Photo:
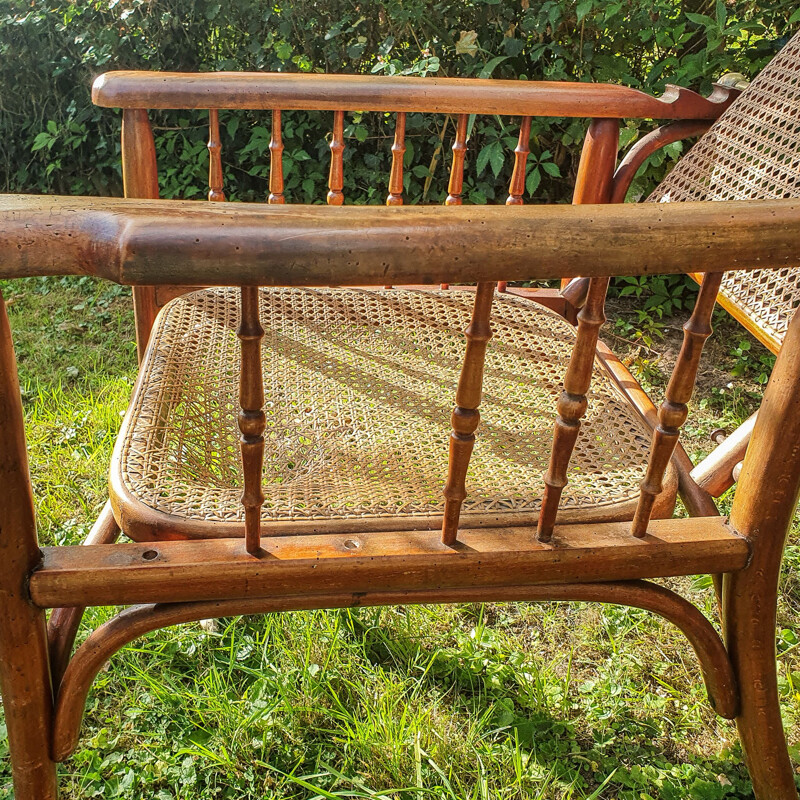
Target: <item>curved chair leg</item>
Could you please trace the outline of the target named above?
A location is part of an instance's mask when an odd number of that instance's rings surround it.
[[[781,720],[777,684],[775,635],[778,585],[783,549],[800,496],[800,416],[797,412],[796,388],[800,383],[800,315],[796,315],[790,325],[762,401],[730,513],[730,526],[747,539],[751,547],[751,560],[745,570],[725,576],[723,583],[723,622],[726,644],[740,686],[740,710],[737,723],[758,800],[797,800],[797,792]]]
[[[724,576],[723,607],[726,642],[740,689],[740,709],[736,722],[757,800],[797,800],[797,791],[781,718],[777,682],[775,620],[777,603],[776,580],[771,580],[761,571],[755,571],[752,566],[741,573]]]
[[[50,755],[53,720],[53,703],[44,612],[30,602],[27,589],[28,576],[42,560],[36,537],[35,520],[24,433],[22,407],[11,337],[3,299],[0,293],[0,566],[0,686],[9,741],[15,797],[21,800],[56,800],[56,767]]]

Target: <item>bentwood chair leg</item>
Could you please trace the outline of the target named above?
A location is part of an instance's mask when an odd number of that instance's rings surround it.
[[[800,316],[796,315],[789,326],[783,348],[779,354],[758,414],[730,514],[730,525],[751,544],[751,559],[745,570],[725,575],[723,585],[723,624],[726,643],[739,686],[740,704],[737,724],[758,800],[797,800],[797,793],[781,719],[777,683],[775,638],[778,584],[784,546],[800,497],[800,459],[797,452],[800,439],[800,416],[796,411],[797,397],[796,388],[800,383]]]
[[[50,745],[52,740],[53,702],[44,611],[32,605],[28,596],[28,577],[42,559],[36,537],[32,490],[29,477],[20,392],[8,321],[3,300],[0,293],[0,566],[0,682],[11,757],[15,796],[21,800],[56,800],[56,767],[50,756]]]
[[[736,722],[757,800],[797,800],[797,792],[780,713],[775,654],[776,642],[774,621],[777,602],[776,583],[750,567],[741,573],[725,576],[723,604],[727,644],[738,682],[740,694],[740,708]]]
[[[21,800],[57,800],[56,765],[50,755],[53,719],[53,707],[44,612],[35,608],[19,597],[11,598],[6,595],[0,603],[0,679],[11,760],[15,797]]]

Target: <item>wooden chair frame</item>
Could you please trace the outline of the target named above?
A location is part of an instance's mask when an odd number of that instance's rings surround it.
[[[711,517],[653,521],[643,539],[632,536],[627,523],[557,526],[550,542],[538,542],[530,530],[460,531],[455,545],[442,544],[438,532],[261,538],[259,551],[251,554],[241,539],[38,548],[16,366],[5,312],[0,320],[0,531],[0,550],[5,566],[0,578],[0,672],[16,787],[19,797],[56,798],[55,764],[74,748],[87,689],[102,663],[126,642],[153,628],[210,615],[372,604],[517,599],[589,599],[643,606],[675,622],[688,636],[701,659],[712,703],[723,716],[736,717],[758,798],[795,798],[794,780],[781,725],[776,681],[774,621],[781,554],[800,491],[800,416],[795,412],[800,383],[800,320],[795,319],[768,385],[729,520]],[[457,280],[466,270],[477,280],[551,279],[583,271],[594,277],[678,272],[725,263],[742,270],[752,265],[800,266],[800,209],[794,201],[677,204],[673,206],[599,206],[437,209],[353,207],[345,213],[332,208],[207,205],[181,202],[20,197],[0,200],[1,277],[87,273],[130,285],[375,285]],[[108,604],[137,604],[98,629],[75,653],[57,687],[52,685],[45,610]],[[723,574],[724,643],[696,607],[644,578],[702,572]],[[93,541],[108,539],[101,522]],[[445,251],[435,246],[443,237],[453,245]],[[373,247],[377,230],[383,246]]]
[[[509,82],[282,75],[168,76],[117,72],[96,82],[95,101],[123,108],[123,163],[127,200],[16,197],[0,198],[0,277],[87,274],[134,286],[139,346],[144,346],[160,302],[197,286],[241,286],[241,427],[245,482],[246,538],[114,544],[119,531],[107,505],[83,547],[38,548],[13,347],[4,307],[0,318],[0,550],[7,566],[0,578],[0,672],[17,794],[47,800],[57,795],[55,766],[76,746],[84,702],[99,667],[118,649],[148,630],[203,617],[285,610],[404,603],[554,599],[625,603],[658,613],[684,630],[700,660],[711,703],[723,717],[736,718],[759,799],[796,797],[778,706],[773,628],[781,554],[800,490],[799,415],[790,413],[800,386],[800,368],[789,355],[800,347],[800,322],[793,325],[766,392],[730,520],[719,517],[709,497],[681,475],[692,519],[649,521],[670,457],[688,461],[677,442],[714,300],[714,277],[709,277],[687,328],[684,348],[660,412],[597,340],[609,277],[710,270],[722,262],[734,269],[800,265],[800,211],[792,201],[632,207],[612,206],[647,153],[669,141],[701,132],[733,96],[724,88],[707,99],[678,89],[660,99],[620,87]],[[458,282],[466,278],[479,284],[456,405],[443,530],[352,532],[274,537],[260,532],[258,479],[263,397],[258,350],[261,333],[254,300],[258,286],[401,285]],[[157,201],[155,154],[146,108],[210,108],[210,200],[223,199],[216,108],[323,108],[334,112],[329,205],[341,204],[342,105],[397,112],[424,110],[434,113],[492,113],[591,117],[572,207],[350,208],[283,206],[279,167],[271,180],[271,205]],[[489,293],[502,281],[558,279],[583,274],[590,282],[557,419],[545,500],[537,534],[528,528],[460,529],[458,515],[477,417],[483,352],[489,337]],[[588,390],[587,368],[598,353],[654,430],[654,443],[633,529],[629,523],[554,525],[554,514]],[[719,575],[724,638],[692,604],[646,578],[699,573]],[[635,116],[677,120],[644,139],[616,169],[618,119]],[[85,605],[134,604],[91,634],[70,659],[74,633]],[[400,206],[402,137],[398,135],[387,206]],[[459,206],[460,182],[451,172],[450,205]],[[462,163],[463,130],[454,144],[454,164]],[[518,206],[521,195],[513,177],[508,205]],[[514,164],[524,166],[525,146],[519,145]]]

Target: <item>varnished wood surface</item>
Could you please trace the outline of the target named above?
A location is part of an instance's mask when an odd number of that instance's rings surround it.
[[[264,410],[264,384],[261,359],[261,342],[265,332],[261,324],[258,291],[257,287],[246,286],[241,288],[240,319],[237,334],[240,341],[240,363],[238,424],[240,431],[240,446],[243,469],[244,488],[241,499],[244,510],[245,543],[248,553],[257,554],[260,548],[260,519],[264,496],[262,481],[266,416]]]
[[[15,358],[4,300],[0,292],[0,564],[0,689],[11,757],[15,797],[36,800],[57,800],[55,764],[51,761],[48,743],[51,737],[53,705],[49,659],[44,613],[30,604],[27,584],[29,575],[41,562],[36,533],[34,505],[29,473],[22,406]]]
[[[107,660],[122,647],[148,632],[169,626],[212,617],[266,613],[286,611],[401,604],[533,601],[542,600],[585,601],[621,604],[645,609],[656,613],[676,625],[688,638],[698,656],[711,703],[717,713],[726,718],[734,716],[738,707],[738,690],[727,654],[715,629],[696,607],[664,587],[639,580],[598,584],[577,584],[532,586],[511,586],[485,589],[468,587],[439,591],[396,592],[372,592],[364,594],[298,595],[277,598],[133,606],[124,610],[94,631],[76,653],[58,698],[53,741],[54,758],[64,761],[77,747],[82,715],[91,684]]]
[[[159,198],[158,172],[154,139],[147,111],[142,108],[124,109],[121,130],[121,161],[125,197],[155,199]],[[133,294],[137,350],[137,354],[140,361],[144,355],[152,326],[158,310],[155,286],[141,286],[133,288]]]
[[[645,476],[642,482],[639,502],[632,526],[633,536],[644,536],[655,500],[662,490],[662,480],[678,441],[680,429],[688,417],[688,404],[692,395],[705,341],[712,334],[711,319],[722,277],[721,271],[705,275],[691,316],[684,326],[684,339],[665,393],[665,399],[659,409],[659,423],[653,432],[650,455]]]
[[[693,480],[713,497],[719,497],[737,481],[734,472],[745,456],[755,423],[757,412],[751,416],[718,445],[707,457],[692,469],[691,474]]]
[[[55,608],[49,616],[47,628],[53,686],[58,687],[71,654],[73,643],[85,609],[81,607],[69,607],[67,608]],[[119,536],[119,528],[113,515],[110,502],[107,501],[84,542],[84,546],[104,544],[113,544]]]
[[[731,511],[731,522],[736,531],[747,539],[752,548],[752,558],[741,574],[725,575],[723,590],[723,621],[726,643],[741,689],[741,710],[737,723],[757,798],[795,798],[796,792],[792,765],[788,756],[780,711],[776,667],[776,623],[778,582],[785,543],[800,498],[800,414],[797,409],[800,388],[800,316],[795,315],[773,369],[755,424]]]
[[[771,332],[764,329],[753,316],[748,308],[738,303],[733,299],[721,293],[716,301],[747,330],[776,356],[782,345],[782,338],[778,338]],[[690,275],[697,283],[701,283],[703,279],[703,273],[691,272]]]
[[[269,189],[268,204],[285,204],[284,185],[283,162],[284,143],[283,145],[281,111],[277,109],[272,112],[272,126],[269,147],[270,156],[269,179]]]
[[[624,205],[455,207],[373,206],[335,207],[47,197],[0,195],[0,278],[64,274],[90,274],[127,284],[228,285],[239,283],[269,285],[370,285],[454,282],[469,274],[471,281],[556,279],[564,275],[634,275],[689,272],[725,264],[727,270],[800,265],[800,203],[794,200]]]
[[[467,341],[465,354],[456,395],[456,404],[451,416],[452,431],[449,442],[449,455],[447,480],[444,488],[445,504],[442,526],[442,541],[449,546],[456,542],[461,506],[467,495],[465,481],[480,419],[479,407],[481,399],[486,349],[492,334],[490,316],[495,287],[495,283],[479,283],[476,290],[471,320],[465,332]]]
[[[587,400],[600,328],[605,321],[604,304],[610,278],[603,276],[590,279],[587,302],[577,317],[577,334],[564,378],[563,390],[559,396],[549,463],[544,479],[545,486],[537,532],[540,541],[548,541],[552,533],[562,493],[568,481],[567,475],[569,464],[581,428],[581,420],[587,410]],[[619,138],[619,122],[615,119],[594,119],[590,125],[583,145],[573,200],[574,205],[608,203],[617,155]]]
[[[612,203],[623,203],[635,175],[650,155],[669,144],[688,138],[704,134],[712,124],[710,120],[681,120],[661,126],[646,134],[631,147],[621,161],[614,174],[613,189],[610,199]]]
[[[556,527],[550,544],[537,543],[530,528],[460,530],[458,543],[450,547],[441,542],[439,531],[262,537],[259,556],[248,555],[243,541],[232,539],[87,547],[44,548],[44,566],[31,576],[30,590],[33,601],[43,607],[72,605],[119,604],[283,595],[296,592],[299,585],[309,592],[389,590],[567,582],[628,579],[742,569],[749,557],[746,542],[731,532],[723,518],[654,521],[644,539],[631,537],[628,522]]]
[[[214,108],[340,110],[446,113],[504,114],[525,116],[645,118],[662,119],[716,119],[738,91],[718,85],[708,98],[678,87],[669,86],[661,99],[620,85],[604,84],[429,77],[423,78],[364,75],[329,75],[286,73],[185,73],[120,71],[106,73],[95,80],[92,90],[93,104],[105,107],[168,109]]]

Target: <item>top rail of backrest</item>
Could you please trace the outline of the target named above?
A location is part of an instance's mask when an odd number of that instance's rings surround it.
[[[209,109],[353,110],[364,111],[492,114],[549,117],[672,119],[716,119],[738,93],[718,84],[708,97],[671,85],[660,98],[621,85],[605,84],[452,78],[424,78],[359,75],[224,72],[210,73],[183,73],[136,71],[117,71],[103,74],[94,81],[92,92],[93,103],[102,107],[154,109]]]

